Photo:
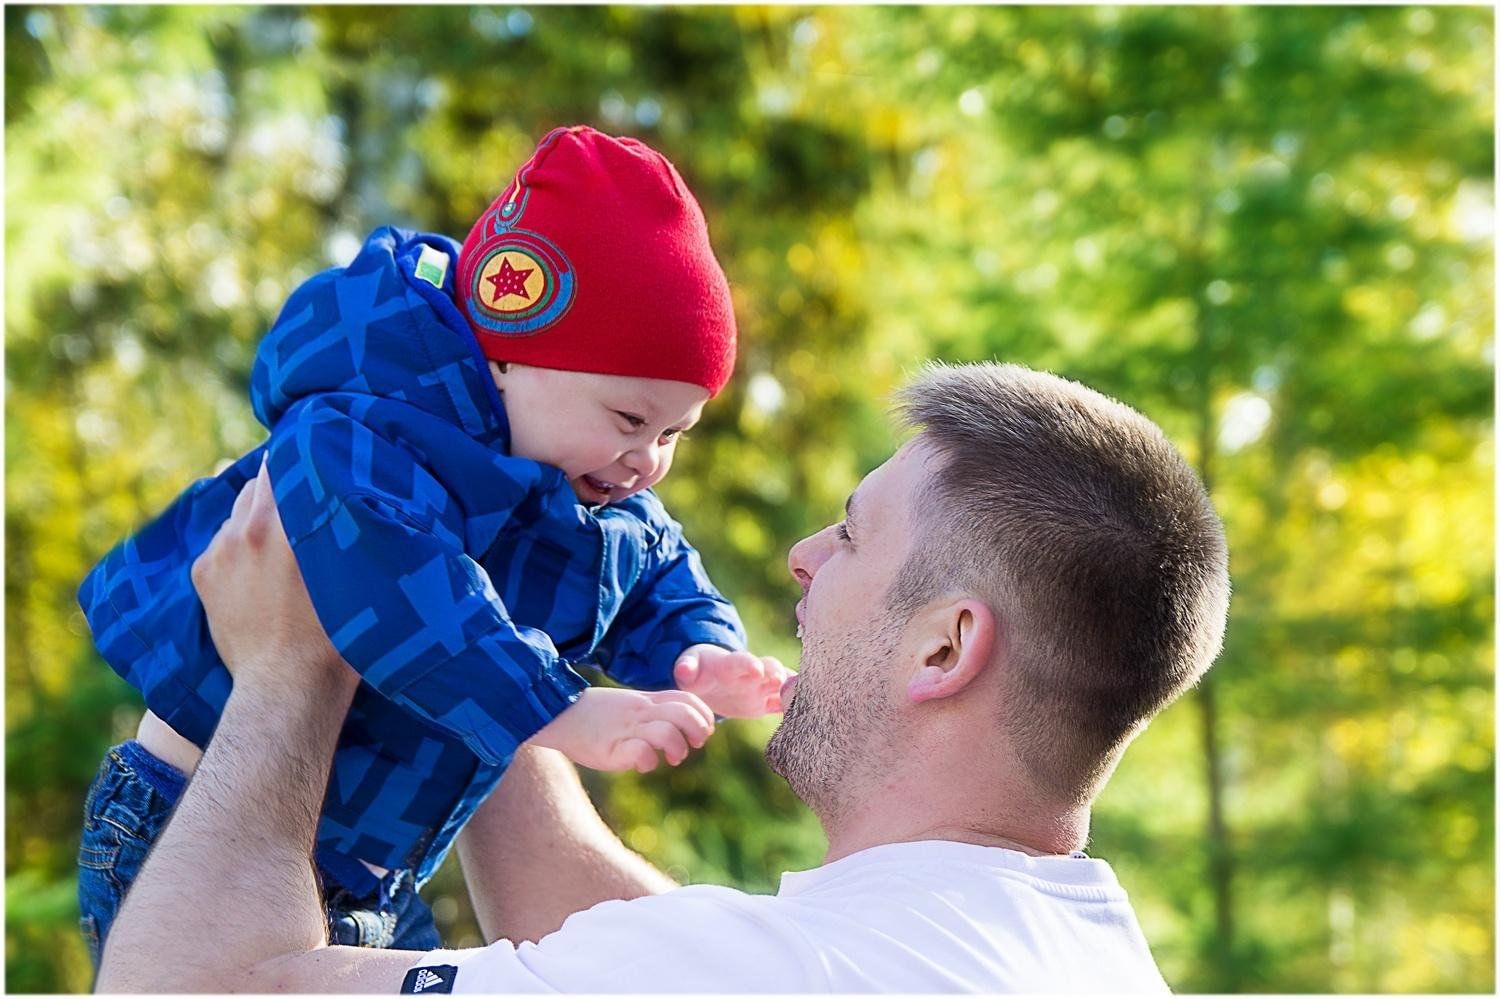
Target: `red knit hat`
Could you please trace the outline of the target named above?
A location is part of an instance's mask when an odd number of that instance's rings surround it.
[[[475,223],[460,252],[456,295],[486,357],[551,368],[674,380],[700,385],[715,396],[731,376],[735,355],[736,328],[727,280],[712,252],[703,212],[674,167],[664,156],[635,139],[610,137],[585,125],[550,131],[507,188]]]

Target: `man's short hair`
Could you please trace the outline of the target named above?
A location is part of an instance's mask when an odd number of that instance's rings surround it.
[[[887,598],[899,618],[945,594],[974,593],[997,611],[1006,659],[1001,724],[1032,779],[1049,794],[1078,804],[1091,800],[1114,767],[1123,748],[1153,715],[1198,681],[1221,649],[1230,593],[1223,527],[1197,475],[1156,425],[1134,410],[1078,383],[1015,365],[989,364],[931,365],[896,396],[898,413],[941,458],[913,514],[917,527],[914,548]]]

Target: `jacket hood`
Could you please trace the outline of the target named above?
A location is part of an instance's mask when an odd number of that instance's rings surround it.
[[[484,444],[507,450],[509,434],[504,408],[479,347],[452,300],[459,248],[454,240],[437,234],[416,233],[387,226],[374,230],[350,265],[322,272],[295,289],[257,350],[249,392],[256,417],[269,429],[302,397],[333,392],[366,394],[403,402],[453,423]]]

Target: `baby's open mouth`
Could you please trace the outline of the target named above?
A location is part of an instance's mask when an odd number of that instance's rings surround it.
[[[607,502],[622,490],[622,487],[615,483],[600,479],[590,475],[584,475],[580,478],[588,490],[594,494],[597,502]]]

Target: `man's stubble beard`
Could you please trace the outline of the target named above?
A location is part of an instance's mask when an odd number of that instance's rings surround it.
[[[887,619],[875,634],[822,638],[809,636],[804,643],[798,682],[780,724],[766,746],[766,762],[819,817],[825,826],[839,818],[850,798],[863,785],[862,774],[883,772],[891,749],[889,734],[894,712],[887,700],[887,670],[902,631]]]

